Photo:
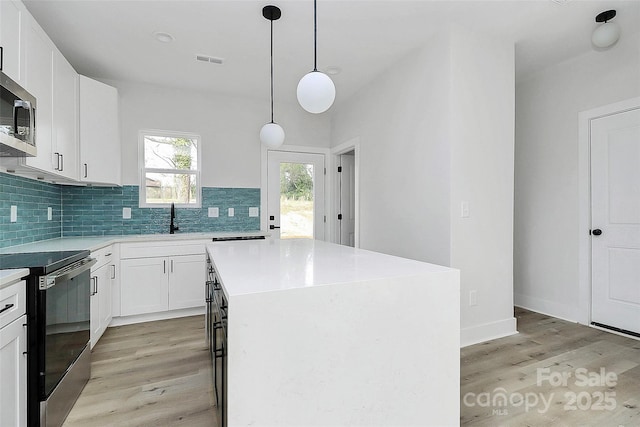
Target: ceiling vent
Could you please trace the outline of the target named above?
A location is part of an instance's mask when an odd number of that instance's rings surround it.
[[[197,61],[213,63],[217,64],[221,64],[223,63],[223,59],[222,58],[214,57],[203,55],[196,55],[196,59]]]

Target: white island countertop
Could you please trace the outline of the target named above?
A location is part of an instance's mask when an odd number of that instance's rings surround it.
[[[218,242],[206,245],[210,260],[227,296],[226,356],[227,416],[229,426],[405,426],[458,425],[460,397],[459,347],[460,343],[460,293],[459,270],[319,241],[266,239],[262,241]]]
[[[227,296],[231,298],[237,295],[314,287],[340,283],[351,283],[437,273],[448,273],[453,270],[446,267],[325,242],[307,239],[267,240],[219,242],[208,245],[208,250],[214,265],[222,278]]]

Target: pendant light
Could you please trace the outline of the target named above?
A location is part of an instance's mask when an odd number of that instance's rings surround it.
[[[273,109],[273,21],[278,20],[281,16],[281,11],[278,7],[271,5],[263,7],[263,16],[271,22],[271,70],[270,74],[271,78],[271,121],[263,126],[260,132],[260,139],[263,144],[270,148],[276,148],[282,145],[285,138],[285,134],[283,128],[272,120],[274,116]]]
[[[314,69],[303,77],[300,81],[297,87],[297,97],[300,104],[305,110],[311,113],[322,113],[329,109],[335,100],[335,85],[329,76],[317,70],[317,13],[316,0],[314,0]]]
[[[602,24],[595,29],[592,34],[592,42],[594,46],[605,49],[611,46],[617,42],[620,36],[620,27],[615,23],[608,22],[616,16],[616,10],[609,10],[601,13],[596,16],[595,21]]]

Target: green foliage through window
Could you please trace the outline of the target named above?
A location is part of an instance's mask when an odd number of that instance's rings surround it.
[[[199,188],[198,177],[199,173],[198,150],[199,137],[192,136],[172,136],[143,133],[142,138],[144,161],[144,173],[142,186],[144,190],[144,199],[140,201],[146,204],[167,204],[172,203],[188,205],[197,205],[199,201]]]

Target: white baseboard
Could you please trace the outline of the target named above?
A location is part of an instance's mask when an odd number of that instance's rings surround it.
[[[514,317],[462,329],[460,339],[461,347],[465,347],[471,345],[511,335],[517,334],[516,323],[515,317]]]
[[[205,313],[205,307],[196,307],[187,309],[173,310],[164,312],[152,313],[137,315],[114,317],[108,327],[128,325],[139,323],[185,317],[197,315],[201,315]]]
[[[514,305],[535,312],[575,323],[581,323],[576,319],[580,319],[578,307],[574,307],[556,302],[515,293],[514,296]]]

